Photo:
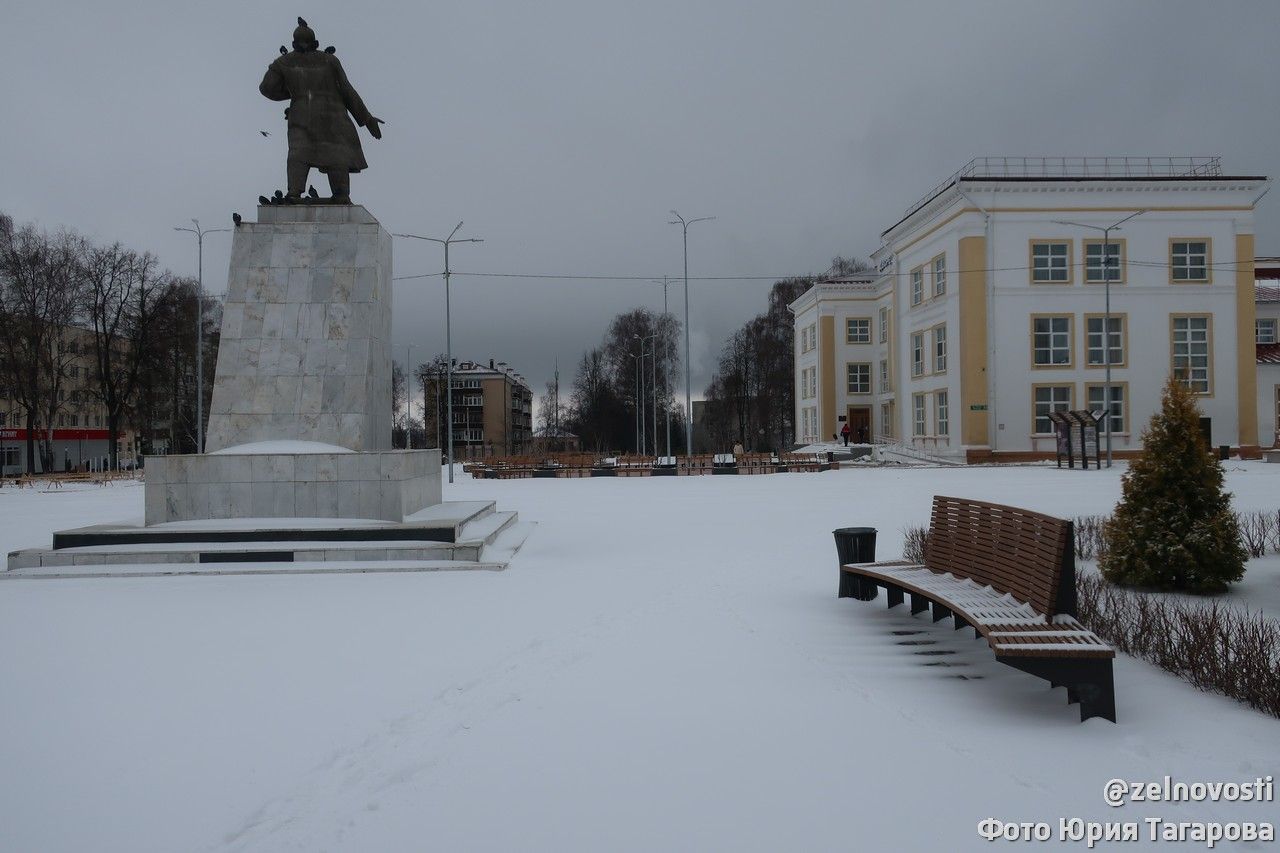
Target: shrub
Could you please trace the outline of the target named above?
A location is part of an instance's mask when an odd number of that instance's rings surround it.
[[[1246,556],[1237,519],[1230,509],[1230,496],[1223,488],[1223,472],[1219,461],[1211,456],[1199,430],[1199,412],[1192,395],[1183,383],[1172,376],[1164,387],[1161,410],[1155,413],[1142,437],[1144,451],[1124,475],[1122,498],[1112,519],[1105,525],[1106,552],[1100,555],[1099,567],[1107,580],[1117,584],[1197,592],[1220,592],[1243,577]]]
[[[1270,512],[1259,511],[1240,514],[1238,518],[1243,544],[1250,557],[1257,558],[1264,556],[1272,545],[1276,530],[1276,515]]]
[[[927,526],[909,526],[904,529],[903,559],[913,563],[924,564],[925,552],[929,534]]]
[[[1073,524],[1076,558],[1083,560],[1091,560],[1105,552],[1105,543],[1103,535],[1104,527],[1108,520],[1106,516],[1094,515],[1075,517]]]
[[[1121,650],[1146,660],[1186,680],[1201,690],[1218,692],[1271,715],[1280,717],[1280,624],[1257,613],[1243,612],[1216,602],[1201,602],[1156,595],[1117,587],[1090,573],[1077,576],[1077,609],[1079,621]]]

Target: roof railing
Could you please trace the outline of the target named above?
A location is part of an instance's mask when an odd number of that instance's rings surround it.
[[[1070,157],[996,156],[974,157],[959,170],[938,184],[905,211],[903,218],[909,217],[957,180],[974,178],[1126,178],[1215,177],[1223,175],[1219,156],[1122,156]]]

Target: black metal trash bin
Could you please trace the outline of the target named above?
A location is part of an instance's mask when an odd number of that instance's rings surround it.
[[[868,527],[849,527],[833,530],[837,550],[839,567],[851,563],[875,562],[876,529]],[[873,600],[877,595],[875,585],[855,576],[839,571],[839,598],[850,597],[866,601]]]
[[[1219,447],[1219,459],[1223,461],[1229,460],[1230,456],[1230,449],[1229,445],[1223,445]]]

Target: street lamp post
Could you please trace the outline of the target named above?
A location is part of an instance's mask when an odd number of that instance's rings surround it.
[[[666,456],[671,457],[670,412],[669,406],[664,406],[664,412],[666,443]],[[660,283],[663,287],[663,318],[669,317],[668,302],[668,287],[669,283],[668,276],[664,275],[662,281],[650,280],[655,284]],[[670,388],[670,361],[664,358],[664,384],[666,388]],[[655,379],[655,417],[656,419],[656,404],[657,392]],[[655,346],[655,362],[654,369],[656,378],[656,343]],[[657,432],[655,419],[655,443]]]
[[[1110,287],[1113,277],[1109,236],[1112,230],[1120,230],[1122,224],[1148,211],[1141,209],[1107,226],[1055,220],[1055,224],[1067,225],[1100,231],[1104,234],[1101,264],[1104,287],[1104,317],[1102,335],[1102,346],[1105,372],[1104,381],[1105,437],[1107,467],[1112,468],[1112,414],[1113,410],[1112,389],[1111,330]],[[1087,255],[1084,270],[1084,280],[1088,280]],[[1086,330],[1086,361],[1087,357],[1087,328]]]
[[[657,429],[656,408],[657,404],[656,375],[657,339],[660,335],[656,334],[645,336],[635,335],[631,336],[640,342],[640,360],[638,365],[641,372],[645,353],[645,341],[654,340],[654,350],[652,354],[654,365],[652,373],[653,389],[653,402],[652,417],[653,421],[652,440],[653,448],[657,456]],[[641,413],[641,435],[644,439],[643,417]]]
[[[407,344],[406,357],[405,376],[403,381],[404,385],[404,392],[406,399],[406,450],[411,449],[411,419],[412,405],[411,380],[412,374],[411,359],[411,355],[414,344]]]
[[[641,447],[641,425],[642,421],[641,408],[642,405],[640,393],[641,368],[643,356],[643,349],[641,355],[629,354],[629,357],[635,362],[636,372],[636,385],[635,398],[636,404],[635,427],[635,445],[637,455],[641,455],[643,451]]]
[[[446,301],[446,396],[448,481],[451,485],[454,481],[453,465],[452,380],[451,325],[449,248],[452,243],[468,242],[477,243],[484,241],[480,238],[453,238],[463,224],[461,220],[446,239],[436,238],[410,234],[396,234],[395,236],[422,240],[441,244],[444,248],[444,277]]]
[[[193,228],[177,227],[173,229],[195,234],[197,238],[198,250],[197,334],[196,358],[197,412],[197,453],[204,453],[203,386],[203,308],[204,294],[202,276],[202,256],[203,238],[205,234],[231,231],[231,229],[202,229],[197,219],[192,218]]]
[[[714,216],[686,220],[676,211],[672,209],[671,214],[677,218],[668,224],[677,224],[682,227],[684,268],[684,301],[685,313],[684,336],[685,340],[684,355],[686,378],[686,456],[692,456],[692,429],[691,375],[690,354],[689,299],[688,268],[687,235],[689,226],[697,222],[715,220]]]

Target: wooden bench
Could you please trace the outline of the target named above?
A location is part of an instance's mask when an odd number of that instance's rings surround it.
[[[779,453],[779,467],[784,468],[786,472],[819,472],[820,466],[817,455],[813,453]]]
[[[1055,686],[1067,686],[1069,703],[1079,703],[1081,721],[1097,716],[1116,721],[1112,665],[1115,649],[1075,619],[1076,597],[1072,522],[1014,507],[935,495],[923,565],[902,561],[842,565],[839,597],[874,598],[878,587],[885,588],[890,609],[909,599],[912,615],[931,609],[933,622],[952,617],[956,628],[970,627],[991,646],[997,661],[1045,679]]]
[[[657,461],[655,457],[636,455],[624,455],[616,458],[615,467],[615,476],[624,477],[650,476]]]
[[[777,467],[771,453],[745,453],[735,455],[734,460],[737,467],[738,474],[759,474],[776,473]]]
[[[693,454],[695,455],[677,457],[677,476],[709,475],[713,472],[714,464],[714,454]]]

